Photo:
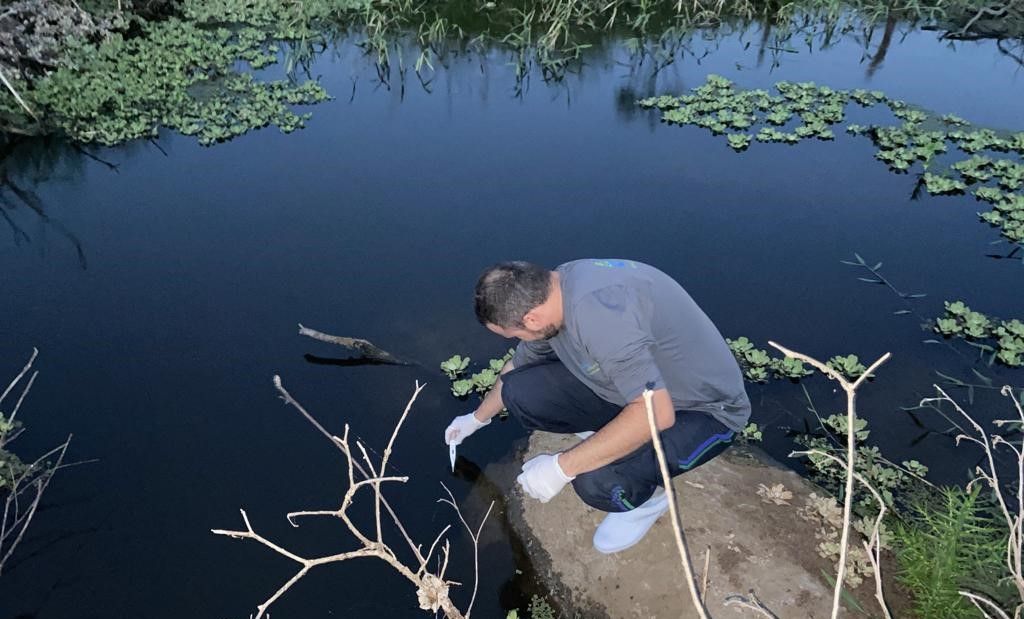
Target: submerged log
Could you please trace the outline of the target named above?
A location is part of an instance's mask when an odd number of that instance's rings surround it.
[[[361,359],[387,364],[398,365],[415,365],[415,363],[397,357],[364,339],[335,336],[311,329],[299,324],[299,334],[321,341],[349,348],[357,352]]]

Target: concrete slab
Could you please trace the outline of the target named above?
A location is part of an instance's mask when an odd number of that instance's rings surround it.
[[[800,617],[828,618],[831,610],[832,586],[824,574],[834,574],[834,563],[817,555],[816,525],[798,516],[797,509],[804,506],[809,495],[823,490],[773,461],[759,449],[736,446],[706,465],[673,480],[697,577],[702,579],[705,551],[710,553],[706,602],[713,617],[756,616],[755,612],[723,604],[729,595],[755,592],[758,598],[780,618]],[[592,548],[592,533],[604,514],[585,505],[571,490],[564,491],[547,504],[524,498],[516,486],[508,498],[508,520],[520,536],[540,578],[560,605],[564,616],[656,619],[697,617],[688,594],[668,515],[661,518],[641,543],[616,555],[603,555]],[[534,432],[517,464],[537,454],[563,451],[580,440],[574,436]],[[881,616],[873,597],[873,582],[867,581],[852,593],[869,616]],[[759,483],[769,487],[781,484],[794,494],[788,505],[767,501],[758,495]],[[495,471],[496,478],[510,479],[516,471]],[[845,608],[841,615],[850,617],[855,613]]]

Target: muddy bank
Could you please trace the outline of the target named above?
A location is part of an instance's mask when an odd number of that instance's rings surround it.
[[[823,494],[817,487],[772,460],[756,448],[734,447],[712,462],[675,480],[683,520],[698,579],[702,577],[706,551],[710,549],[706,601],[713,617],[755,616],[751,611],[724,605],[727,596],[754,591],[759,599],[779,617],[828,617],[831,609],[833,562],[817,553],[821,524],[798,515],[812,493]],[[512,481],[519,463],[538,453],[562,451],[579,440],[573,436],[534,433],[518,461],[493,471],[495,478],[509,484],[509,521],[522,539],[539,578],[568,617],[647,618],[698,617],[690,603],[668,516],[662,517],[641,543],[617,555],[604,556],[592,548],[591,535],[604,514],[583,504],[570,489],[546,504],[524,498]],[[872,595],[873,584],[869,579],[853,592],[861,607],[873,615],[878,613]],[[773,488],[780,484],[793,496],[772,501],[760,487]],[[887,587],[890,603],[903,607],[891,585]],[[856,614],[848,609],[843,614]]]

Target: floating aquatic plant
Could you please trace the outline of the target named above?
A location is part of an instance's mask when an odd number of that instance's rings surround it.
[[[664,95],[641,100],[639,106],[660,109],[666,123],[703,127],[718,135],[725,135],[729,145],[738,152],[746,150],[752,142],[796,144],[806,139],[835,140],[833,127],[844,120],[846,105],[853,102],[865,107],[884,104],[901,123],[894,125],[847,125],[846,133],[869,137],[878,149],[874,156],[895,172],[906,173],[919,164],[924,168],[920,183],[931,195],[952,195],[966,193],[975,184],[994,182],[997,187],[983,186],[972,190],[977,199],[993,204],[992,211],[978,214],[985,222],[1000,228],[1003,236],[1014,243],[1024,243],[1024,199],[1018,192],[1024,190],[1024,163],[1009,157],[994,157],[987,153],[1024,153],[1024,133],[1002,134],[990,129],[972,127],[963,119],[954,115],[934,116],[903,101],[887,98],[883,92],[859,89],[851,91],[836,90],[811,83],[778,82],[775,87],[776,95],[762,89],[742,90],[725,77],[709,75],[705,84],[677,97]],[[952,175],[935,169],[937,158],[950,152],[951,146],[971,156],[951,163]],[[760,381],[761,371],[751,369]]]
[[[995,173],[993,160],[986,156],[975,155],[967,159],[959,161],[953,164],[952,168],[960,173],[966,182],[970,183],[983,182],[990,180]]]
[[[801,140],[800,136],[794,133],[789,133],[783,132],[771,127],[765,127],[758,132],[756,139],[761,142],[777,142],[795,144]]]
[[[787,357],[773,357],[764,349],[757,348],[747,337],[739,337],[734,340],[726,339],[727,344],[739,363],[746,379],[752,382],[761,383],[767,382],[771,377],[783,379],[797,380],[813,374],[813,370],[804,365],[800,360]]]
[[[879,91],[869,91],[862,89],[856,89],[850,92],[850,98],[861,106],[868,107],[884,102],[887,99],[883,92]]]
[[[793,379],[798,379],[813,374],[813,370],[806,366],[800,360],[788,357],[785,357],[780,359],[776,359],[772,366],[773,370],[778,377]]]
[[[471,361],[469,357],[455,355],[440,364],[440,368],[452,382],[451,389],[454,396],[462,398],[475,392],[483,396],[496,384],[501,370],[514,354],[514,349],[510,349],[502,357],[490,359],[486,367],[466,378],[460,378],[467,370]]]
[[[467,379],[461,379],[453,382],[451,388],[453,394],[457,397],[465,397],[474,391],[474,381]]]
[[[973,131],[959,130],[948,133],[949,137],[957,142],[960,149],[971,154],[986,150],[1005,151],[1010,149],[1011,143],[1001,138],[993,131],[989,129],[979,129]]]
[[[945,304],[945,315],[935,320],[934,330],[947,337],[960,337],[989,355],[989,362],[998,361],[1010,367],[1019,367],[1024,364],[1024,322],[1018,319],[1000,320],[973,310],[962,301],[947,302]]]
[[[898,497],[905,499],[920,490],[920,480],[926,476],[929,468],[915,460],[903,461],[898,464],[884,457],[878,447],[863,444],[870,435],[867,421],[862,418],[857,418],[852,429],[860,444],[856,449],[857,456],[856,461],[857,472],[880,493],[888,509],[899,511]],[[820,429],[813,433],[800,433],[793,439],[813,452],[807,455],[811,477],[826,488],[835,493],[842,488],[845,480],[845,468],[833,458],[845,458],[844,439],[851,430],[848,416],[838,414],[825,417],[819,416]],[[857,487],[854,499],[854,511],[860,516],[872,518],[878,514],[877,503],[869,492]]]
[[[738,90],[730,80],[717,75],[709,75],[705,84],[695,89],[689,94],[676,97],[662,96],[641,100],[640,106],[662,110],[662,119],[670,124],[691,125],[706,128],[714,134],[726,134],[729,145],[737,151],[745,150],[755,138],[762,142],[798,143],[801,139],[813,138],[828,140],[835,139],[831,126],[843,120],[845,106],[851,95],[845,92],[819,86],[811,82],[798,83],[780,82],[775,87],[777,95],[764,90]],[[802,122],[790,133],[774,128],[786,125],[797,118]],[[860,101],[881,101],[865,91]],[[760,125],[756,134],[730,132],[751,129]]]
[[[942,175],[930,173],[923,174],[923,181],[927,190],[930,194],[937,195],[963,193],[967,188],[966,184],[960,180]]]
[[[993,202],[993,210],[979,214],[982,219],[991,225],[1000,227],[1002,235],[1015,243],[1024,243],[1024,195],[1020,194],[1001,193],[1001,197],[995,200],[987,200],[992,193],[999,191],[994,189],[982,197],[982,190],[980,189],[974,194],[979,198]]]
[[[851,354],[844,356],[833,356],[825,365],[839,372],[849,379],[855,379],[862,375],[867,369],[859,360],[858,356]]]
[[[763,428],[756,423],[750,421],[743,429],[739,436],[740,440],[747,443],[761,442],[763,439]]]
[[[469,364],[471,359],[468,357],[462,357],[459,355],[454,355],[454,356],[440,364],[441,370],[452,380],[454,380],[465,371]]]
[[[729,144],[734,150],[739,151],[745,150],[751,144],[751,136],[746,134],[733,134],[728,136],[728,140]]]
[[[309,116],[293,111],[294,105],[308,105],[328,100],[328,95],[314,80],[296,84],[288,80],[260,81],[250,73],[277,61],[279,48],[275,41],[308,34],[308,22],[293,15],[297,5],[264,1],[222,0],[210,3],[191,0],[182,3],[182,15],[157,22],[139,21],[140,32],[129,38],[115,32],[95,45],[83,41],[67,50],[58,68],[36,82],[29,95],[47,123],[77,141],[110,145],[137,138],[153,137],[163,126],[197,138],[204,146],[232,138],[261,127],[274,124],[285,134],[302,127]]]
[[[767,382],[769,375],[769,370],[771,359],[766,350],[757,348],[747,337],[739,337],[734,340],[726,338],[726,342],[740,365],[746,379],[752,382]]]
[[[472,375],[470,380],[472,381],[475,390],[479,393],[487,393],[495,385],[498,375],[493,369],[488,368],[482,370],[479,372]]]

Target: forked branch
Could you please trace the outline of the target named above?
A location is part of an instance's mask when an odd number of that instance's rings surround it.
[[[838,561],[836,581],[833,596],[832,618],[837,619],[839,612],[841,595],[844,583],[852,516],[852,510],[856,464],[856,399],[857,389],[871,376],[875,370],[890,358],[890,353],[886,353],[869,366],[860,377],[851,382],[838,371],[811,357],[788,349],[770,340],[769,344],[787,356],[806,362],[840,384],[847,396],[847,438],[845,470],[846,474],[843,513],[843,524],[840,543],[840,556]],[[886,613],[884,601],[880,599],[880,604]]]
[[[449,619],[469,619],[476,593],[478,574],[478,543],[480,532],[490,513],[490,507],[475,532],[469,527],[451,493],[441,501],[452,506],[471,537],[474,547],[474,577],[473,596],[464,615],[449,597],[450,586],[460,584],[446,578],[450,554],[450,544],[444,537],[451,526],[446,526],[432,543],[425,556],[421,546],[413,543],[397,515],[382,494],[382,485],[387,482],[406,483],[409,477],[385,475],[386,470],[397,435],[423,386],[417,382],[414,392],[395,426],[383,456],[377,464],[373,462],[363,444],[356,440],[355,446],[362,459],[361,463],[352,448],[347,424],[342,438],[332,435],[307,412],[283,387],[279,377],[275,375],[274,384],[284,401],[295,408],[345,455],[349,484],[338,509],[297,511],[286,514],[289,523],[296,528],[300,517],[326,516],[339,518],[361,546],[357,550],[315,558],[302,557],[280,546],[255,531],[245,511],[241,510],[244,530],[212,530],[214,534],[240,539],[250,539],[299,564],[299,570],[264,602],[257,607],[256,619],[267,617],[269,608],[314,567],[360,558],[371,557],[383,560],[415,586],[420,608],[436,613],[440,611]],[[373,492],[374,504],[374,523],[372,532],[362,531],[347,514],[358,491],[365,488]],[[387,512],[414,556],[412,568],[401,560],[384,539],[382,512]],[[440,544],[440,555],[437,568],[431,571],[428,564]]]

